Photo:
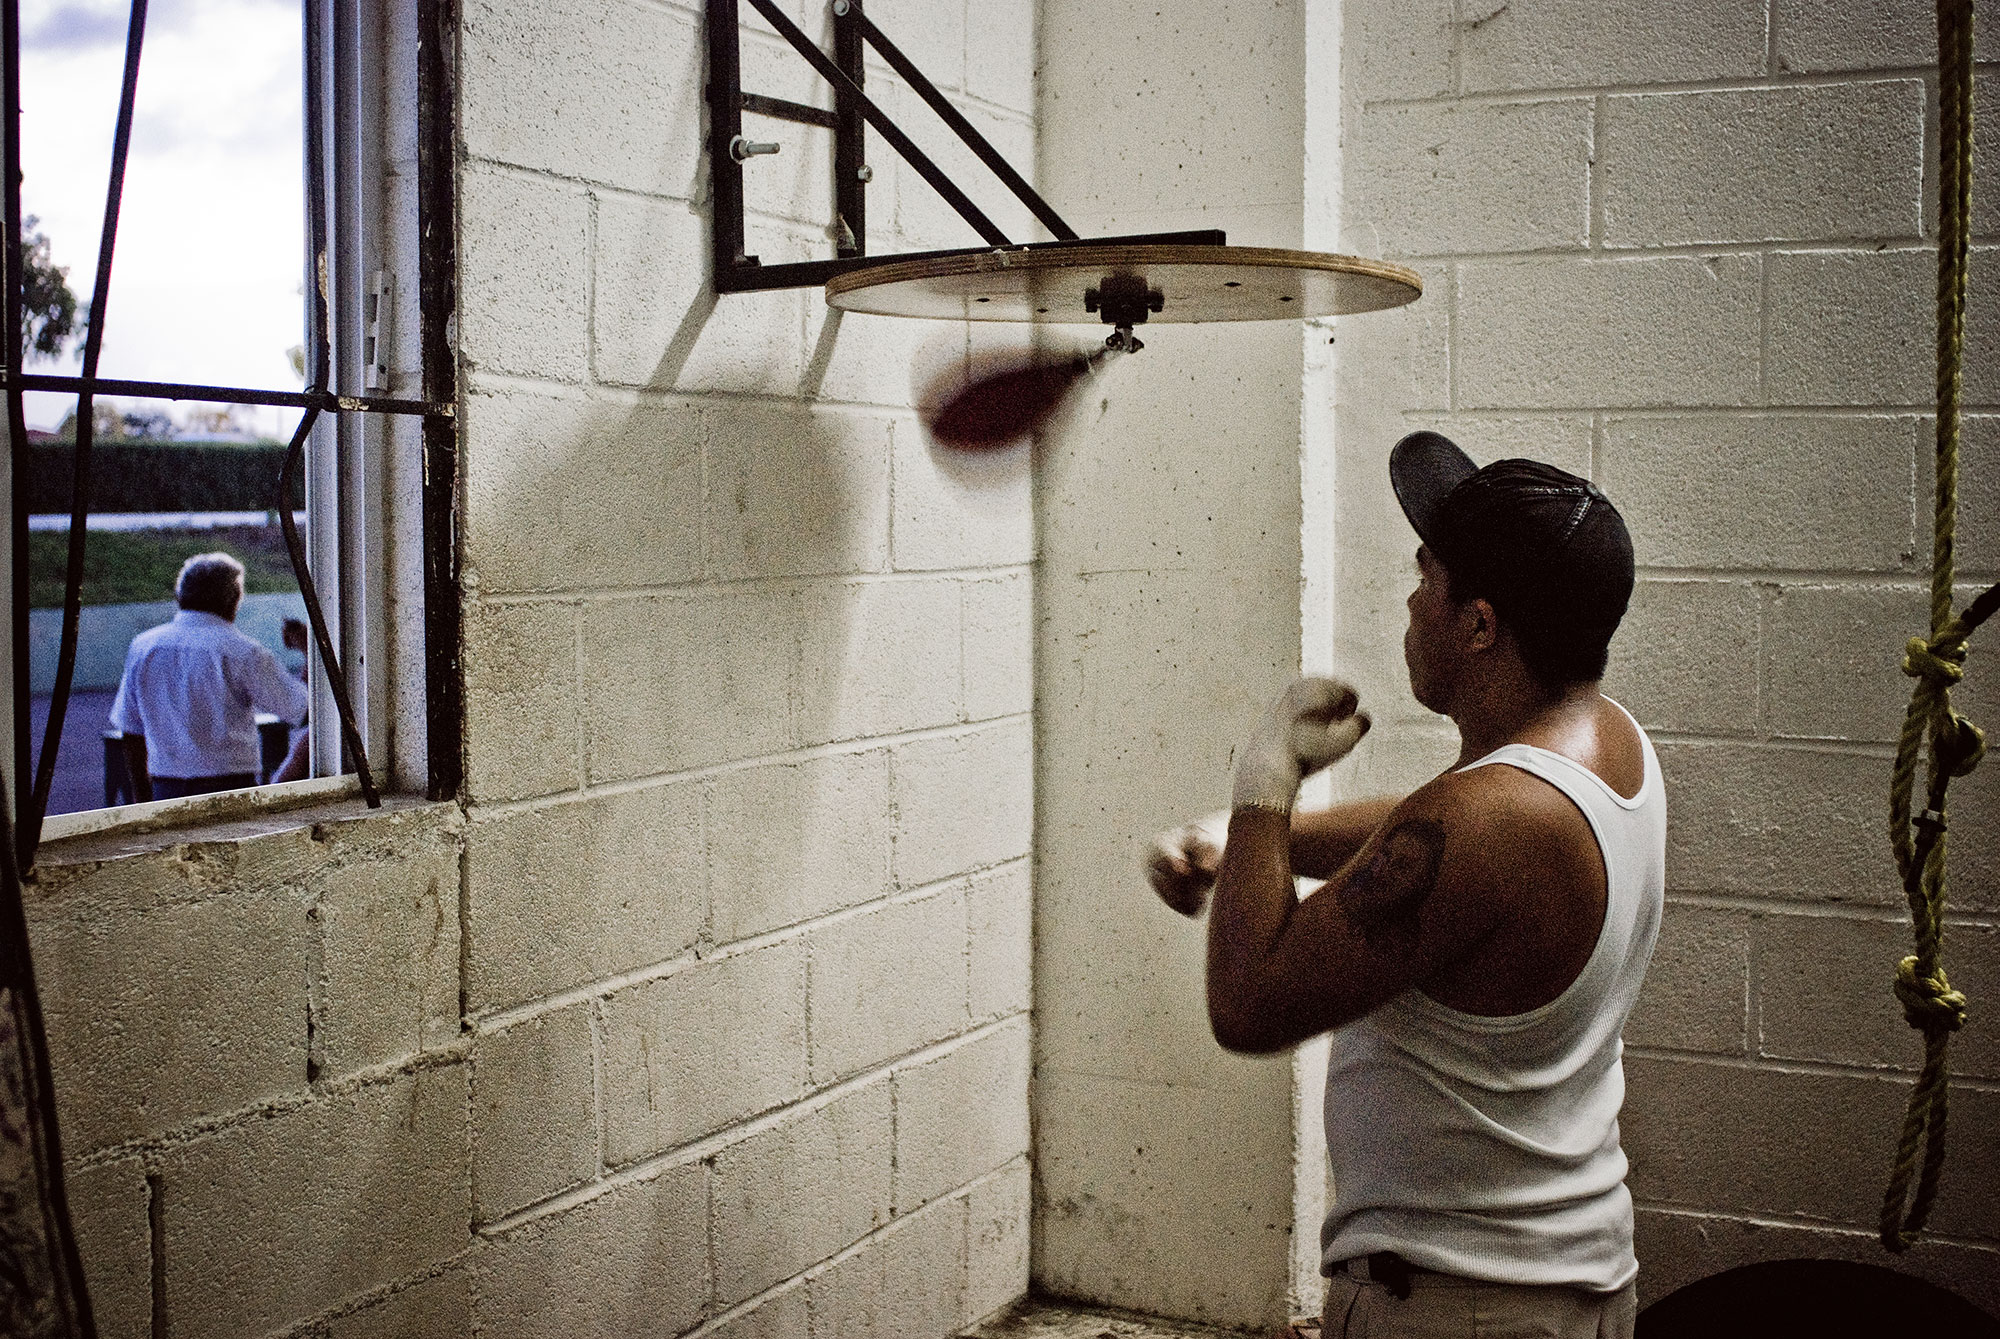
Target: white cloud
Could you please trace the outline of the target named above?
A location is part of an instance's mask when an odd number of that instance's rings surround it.
[[[300,11],[296,0],[186,0],[151,6],[142,58],[131,150],[113,267],[101,371],[105,376],[285,388],[297,386],[283,351],[301,340],[303,252]],[[69,267],[69,283],[85,302],[93,281],[121,74],[126,5],[95,0],[23,3],[23,210],[39,215],[56,263]],[[53,424],[70,408],[67,397],[34,396],[33,421]],[[291,416],[257,411],[268,427],[285,428]]]

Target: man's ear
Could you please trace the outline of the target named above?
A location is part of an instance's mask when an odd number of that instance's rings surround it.
[[[1491,603],[1483,598],[1475,598],[1466,602],[1464,607],[1467,633],[1467,649],[1474,652],[1482,652],[1492,649],[1499,641],[1500,631],[1497,615]]]

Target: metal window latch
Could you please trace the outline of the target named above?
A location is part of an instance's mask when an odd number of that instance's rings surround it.
[[[388,341],[390,318],[393,302],[394,278],[388,271],[378,269],[373,274],[363,303],[362,356],[364,389],[384,389],[388,384]]]

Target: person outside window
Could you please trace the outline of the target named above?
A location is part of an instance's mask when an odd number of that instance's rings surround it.
[[[273,653],[233,625],[243,594],[244,565],[224,552],[192,556],[183,564],[174,587],[179,610],[172,621],[139,634],[130,644],[109,721],[121,734],[137,800],[176,798],[255,786],[261,759],[256,714],[261,709],[295,725],[306,718],[309,702],[306,685],[285,670]]]

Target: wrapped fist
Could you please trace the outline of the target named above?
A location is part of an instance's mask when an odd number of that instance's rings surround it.
[[[1200,913],[1218,872],[1226,841],[1229,812],[1220,811],[1195,821],[1160,833],[1148,844],[1144,861],[1147,877],[1154,890],[1170,908],[1188,917]]]
[[[1359,711],[1356,690],[1338,679],[1310,676],[1294,680],[1239,752],[1234,777],[1233,806],[1289,810],[1305,777],[1338,761],[1351,751],[1371,726],[1367,715]]]

